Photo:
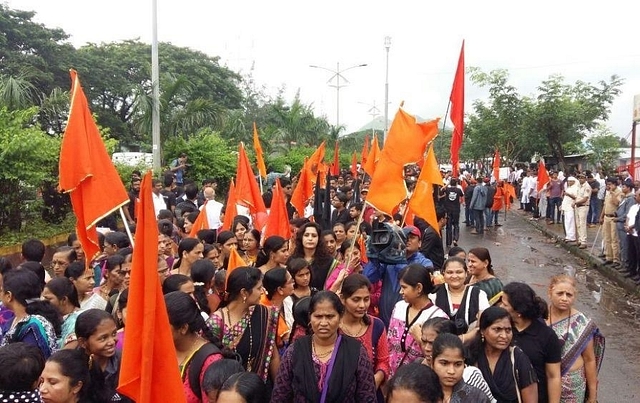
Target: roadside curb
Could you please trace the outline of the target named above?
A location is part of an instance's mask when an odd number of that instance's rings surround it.
[[[587,268],[594,269],[611,281],[631,293],[640,295],[640,286],[631,280],[621,275],[618,271],[611,267],[604,265],[604,261],[588,252],[591,248],[585,249],[581,249],[576,245],[572,245],[562,241],[562,237],[549,229],[542,219],[542,225],[539,221],[533,220],[529,220],[520,214],[511,212],[515,216],[539,230],[549,238],[553,239],[559,245],[571,253],[587,262]]]

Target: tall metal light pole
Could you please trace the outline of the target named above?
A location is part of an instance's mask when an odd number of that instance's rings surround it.
[[[383,138],[384,142],[386,142],[388,131],[388,115],[389,93],[389,52],[391,44],[391,36],[385,36],[384,40],[384,44],[386,51],[386,62],[385,85],[385,90],[384,113],[384,134]]]
[[[339,117],[340,107],[340,88],[345,86],[350,82],[341,74],[347,71],[355,68],[368,66],[365,64],[354,65],[345,69],[340,70],[340,66],[339,61],[335,70],[321,66],[313,65],[309,67],[322,69],[327,71],[333,74],[328,81],[329,86],[336,88],[336,94],[337,98],[336,105],[336,128],[338,128],[340,121]],[[330,83],[335,79],[335,85]],[[345,82],[341,85],[341,79]]]
[[[159,68],[158,55],[157,19],[157,0],[152,0],[152,56],[151,71],[152,87],[152,144],[153,166],[154,172],[159,174],[161,170],[160,112]]]

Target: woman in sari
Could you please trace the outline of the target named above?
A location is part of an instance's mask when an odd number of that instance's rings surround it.
[[[371,361],[365,348],[360,341],[339,333],[339,327],[345,308],[336,294],[329,291],[320,291],[311,298],[310,307],[310,324],[313,330],[313,334],[301,337],[285,352],[280,370],[277,376],[271,400],[272,403],[296,403],[300,402],[323,403],[335,402],[348,403],[376,403],[376,394]]]
[[[486,293],[490,305],[494,304],[493,298],[503,289],[503,284],[494,274],[491,257],[488,249],[481,247],[477,247],[468,251],[467,263],[468,273],[470,277],[468,284],[473,285]]]
[[[562,274],[552,277],[548,291],[550,300],[548,323],[560,339],[562,344],[561,375],[561,402],[566,403],[587,402],[592,403],[597,401],[598,372],[602,363],[605,346],[605,340],[595,323],[573,307],[576,294],[575,278]]]
[[[212,331],[214,336],[222,340],[222,344],[228,347],[238,355],[244,368],[248,371],[257,373],[264,382],[275,379],[280,360],[275,341],[278,319],[277,308],[261,305],[260,300],[263,293],[262,273],[259,269],[250,267],[240,267],[230,271],[227,277],[226,295],[227,305],[219,309],[211,315],[207,322]]]

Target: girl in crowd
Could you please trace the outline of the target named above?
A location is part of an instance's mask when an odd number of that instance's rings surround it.
[[[92,270],[86,270],[83,261],[77,261],[70,264],[65,270],[65,277],[71,280],[77,291],[78,295],[78,299],[81,309],[90,309],[95,308],[105,310],[107,303],[100,295],[93,292],[95,284],[94,275]]]
[[[443,333],[438,336],[433,343],[432,362],[432,367],[434,371],[438,376],[442,387],[445,402],[454,403],[474,402],[475,403],[490,403],[491,401],[487,395],[480,389],[467,383],[463,379],[463,374],[465,367],[465,360],[462,341],[459,338],[452,334]]]
[[[323,230],[321,233],[322,243],[324,243],[326,249],[329,255],[331,255],[334,259],[338,259],[339,253],[337,245],[337,241],[335,233],[331,230]]]
[[[559,402],[561,393],[561,375],[560,371],[561,353],[561,344],[555,332],[545,324],[544,320],[547,316],[547,304],[527,284],[516,282],[511,282],[504,287],[500,305],[510,314],[514,324],[513,338],[514,344],[520,348],[527,356],[536,372],[538,380],[538,402]]]
[[[490,254],[487,248],[478,247],[469,250],[468,255],[467,265],[469,277],[469,284],[474,285],[486,293],[488,299],[491,305],[493,303],[492,299],[502,290],[503,286],[502,282],[496,277],[495,277]]]
[[[199,210],[195,212],[191,212],[187,214],[184,218],[184,230],[185,234],[190,234],[194,224],[196,221],[199,214]]]
[[[422,364],[433,368],[433,347],[435,339],[442,334],[454,334],[455,330],[455,326],[452,321],[444,318],[435,317],[428,320],[422,325],[420,339],[423,351],[424,357],[421,361]],[[462,374],[462,380],[466,383],[479,389],[488,397],[490,402],[495,403],[496,401],[492,394],[490,389],[481,372],[477,367],[468,365],[464,367]]]
[[[378,402],[384,402],[381,387],[389,375],[389,351],[385,335],[386,331],[383,322],[378,318],[367,315],[371,300],[371,284],[367,278],[361,274],[354,273],[346,277],[342,285],[340,296],[342,302],[345,307],[345,312],[340,323],[340,329],[342,333],[359,340],[365,348],[373,365],[374,379],[377,392]]]
[[[338,265],[328,277],[325,283],[325,289],[338,293],[342,284],[342,283],[347,276],[353,273],[362,273],[363,269],[361,259],[361,254],[360,245],[357,243],[352,243],[348,241],[342,244],[340,248],[340,255],[344,257],[344,261]]]
[[[164,296],[181,375],[186,398],[188,403],[199,403],[206,400],[206,393],[201,385],[207,368],[214,362],[223,358],[218,339],[212,335],[200,313],[200,311],[193,298],[184,293],[178,291],[169,293]]]
[[[262,274],[258,268],[240,267],[235,269],[228,274],[226,291],[228,304],[212,314],[207,323],[215,337],[221,338],[224,345],[229,347],[238,354],[242,361],[243,367],[248,371],[257,373],[263,381],[274,380],[280,362],[280,358],[275,343],[278,316],[275,308],[263,306],[259,304],[263,291]]]
[[[273,236],[269,236],[265,241],[256,261],[256,265],[261,271],[264,274],[270,270],[279,267],[285,267],[287,260],[289,257],[288,246],[288,242],[282,237],[275,235]]]
[[[225,381],[220,390],[218,398],[218,402],[223,403],[264,403],[268,402],[267,391],[265,385],[260,378],[255,373],[247,372],[241,372],[232,375]]]
[[[338,402],[349,403],[354,402],[371,403],[377,401],[371,361],[362,343],[350,337],[341,335],[338,331],[341,318],[344,313],[344,307],[336,294],[329,291],[322,291],[312,296],[310,304],[310,321],[314,334],[302,337],[287,349],[277,376],[271,402],[276,403],[303,402]]]
[[[77,317],[80,312],[80,306],[76,289],[70,280],[65,277],[51,279],[46,285],[42,293],[42,298],[48,302],[57,309],[63,320],[61,327],[60,337],[57,344],[58,349],[67,348],[75,348],[77,344],[75,332],[75,325]]]
[[[250,230],[249,219],[245,216],[241,215],[237,215],[233,220],[232,226],[234,235],[235,235],[238,245],[239,252],[244,250],[244,246],[243,242],[245,234]]]
[[[80,403],[84,402],[101,403],[109,402],[111,396],[105,395],[99,379],[92,380],[90,368],[92,364],[89,357],[84,351],[76,349],[64,349],[53,354],[47,361],[41,375],[39,390],[44,402],[49,403]]]
[[[247,231],[244,235],[242,246],[242,250],[244,251],[243,258],[248,266],[255,267],[259,252],[260,252],[260,245],[261,235],[259,231],[255,229],[252,229]]]
[[[455,334],[471,339],[476,333],[466,334],[471,323],[476,321],[479,313],[483,310],[489,307],[489,305],[486,293],[477,287],[472,285],[465,285],[465,281],[467,276],[467,272],[464,259],[457,257],[450,257],[444,262],[442,270],[444,281],[444,285],[439,287],[437,291],[429,296],[433,303],[446,313],[456,326]]]
[[[191,295],[193,295],[195,288],[193,280],[188,276],[181,274],[175,274],[167,278],[162,285],[163,296],[171,292],[178,291]]]
[[[214,362],[209,366],[205,372],[204,377],[202,382],[202,386],[206,394],[209,403],[216,403],[221,389],[225,381],[232,375],[238,373],[245,372],[243,367],[237,360],[226,358]]]
[[[61,323],[59,313],[49,302],[41,300],[42,289],[37,275],[29,270],[14,269],[4,274],[2,288],[2,302],[14,315],[13,320],[4,323],[1,329],[2,338],[0,346],[18,342],[24,342],[38,347],[46,360],[57,348],[58,336],[61,330]]]
[[[278,324],[276,336],[276,346],[282,350],[285,346],[285,341],[289,339],[290,329],[287,324],[284,317],[283,304],[284,299],[288,297],[293,293],[294,287],[294,280],[290,273],[284,268],[276,268],[268,271],[264,276],[263,281],[265,292],[261,299],[261,303],[266,306],[272,306],[276,308],[278,312]]]
[[[226,269],[228,264],[229,255],[230,255],[231,248],[238,248],[239,246],[237,239],[234,233],[230,231],[223,231],[218,234],[218,239],[217,239],[221,246],[222,251],[220,257],[222,264],[221,268]]]
[[[121,360],[121,353],[116,348],[116,340],[117,328],[114,318],[104,310],[96,309],[91,309],[81,312],[76,321],[76,335],[80,349],[90,356],[92,364],[90,366],[92,378],[105,385],[99,389],[103,390],[109,401],[116,401],[131,402],[127,397],[119,395],[116,391],[118,383]]]
[[[213,244],[205,244],[203,250],[203,255],[204,259],[208,259],[214,264],[214,268],[217,270],[221,268],[222,264],[220,257],[221,257],[221,246],[217,242]]]
[[[67,241],[67,245],[71,247],[75,250],[77,260],[81,261],[85,261],[85,256],[84,251],[76,233],[72,233],[68,236]]]
[[[283,301],[285,320],[289,328],[293,329],[294,318],[293,313],[293,307],[299,299],[312,296],[318,291],[316,288],[310,286],[311,280],[311,269],[309,263],[303,258],[291,258],[287,264],[287,269],[294,280],[294,289],[292,294]]]
[[[447,314],[432,303],[428,296],[434,289],[428,269],[419,264],[411,264],[400,271],[399,278],[402,300],[396,303],[391,316],[388,332],[388,343],[390,350],[390,363],[391,373],[395,372],[402,365],[416,360],[422,353],[419,343],[413,337],[411,330],[414,325],[418,330],[424,322],[433,317],[439,317],[448,318]]]
[[[500,307],[491,307],[482,312],[479,322],[479,333],[472,342],[469,350],[471,354],[468,361],[480,369],[494,396],[499,403],[538,403],[537,376],[527,356],[520,348],[511,346],[512,339],[513,323],[509,314],[506,310]]]
[[[443,401],[444,397],[442,389],[437,375],[431,368],[417,363],[410,363],[399,368],[395,375],[391,378],[387,386],[387,403],[439,403]]]
[[[595,323],[573,307],[576,295],[576,287],[575,278],[562,274],[552,277],[548,291],[550,300],[548,324],[560,339],[562,344],[561,379],[562,385],[561,402],[587,402],[592,403],[597,401],[597,378],[604,354],[605,340]]]
[[[303,257],[310,265],[312,275],[311,280],[311,286],[317,289],[323,289],[325,283],[328,276],[337,265],[337,261],[330,256],[325,247],[323,242],[320,242],[321,227],[316,223],[310,222],[301,226],[296,235],[296,246],[291,258],[296,258]]]
[[[119,328],[118,329],[116,337],[116,348],[121,351],[123,347],[124,337],[124,332],[126,324],[127,311],[128,299],[128,289],[124,289],[118,296],[118,300],[117,307],[115,313],[116,322]]]
[[[353,243],[356,238],[358,231],[357,223],[353,221],[350,222],[346,224],[345,225],[345,238],[348,243]]]
[[[109,301],[110,297],[120,291],[124,283],[124,277],[128,275],[130,276],[130,268],[124,268],[125,258],[118,254],[116,254],[107,258],[104,272],[103,273],[104,282],[100,286],[95,288],[94,292],[101,296],[105,301]]]
[[[178,258],[174,264],[172,274],[182,274],[187,276],[191,276],[191,266],[196,261],[203,258],[204,245],[196,238],[188,238],[188,237],[181,240],[178,247]]]
[[[213,289],[213,279],[215,272],[215,268],[212,262],[207,259],[203,259],[195,262],[192,266],[191,273],[191,277],[194,283],[194,290],[193,295],[196,300],[198,305],[204,314],[209,315],[211,314],[210,303],[210,298],[213,294],[212,287]]]

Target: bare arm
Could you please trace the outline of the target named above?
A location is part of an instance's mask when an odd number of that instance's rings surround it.
[[[597,401],[597,374],[596,361],[593,344],[593,340],[589,342],[589,343],[583,352],[582,357],[584,361],[585,372],[587,383],[588,398],[587,403],[593,403]]]
[[[538,401],[538,394],[537,383],[532,383],[532,384],[522,389],[521,390],[522,403],[537,403]]]
[[[548,398],[550,403],[559,403],[561,395],[561,376],[560,363],[545,363],[545,369],[547,380],[547,388]]]
[[[278,372],[279,366],[280,368],[281,359],[277,348],[274,344],[272,358],[269,367],[269,372],[271,379],[275,382]]]

